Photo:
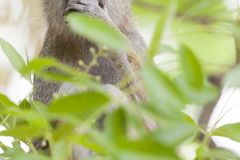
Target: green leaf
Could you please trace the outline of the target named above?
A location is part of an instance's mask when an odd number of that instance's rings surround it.
[[[121,108],[118,109],[111,114],[108,118],[106,124],[106,131],[109,136],[110,140],[111,138],[115,139],[119,139],[125,137],[127,132],[127,127],[125,123],[126,123],[126,119],[124,110]]]
[[[107,152],[105,147],[104,146],[104,145],[99,144],[94,138],[94,136],[91,133],[87,134],[81,134],[73,135],[71,136],[71,140],[72,140],[74,144],[79,144],[85,147],[86,148],[90,149],[90,150],[95,152],[98,153],[105,155]]]
[[[168,148],[161,144],[156,142],[149,139],[143,139],[139,140],[131,141],[130,140],[118,142],[118,149],[122,152],[119,152],[119,159],[130,160],[176,160],[178,159],[176,155],[176,154],[172,148]]]
[[[189,124],[195,127],[198,127],[198,125],[195,121],[195,120],[191,118],[193,117],[191,117],[187,114],[182,112],[183,120],[184,122]]]
[[[70,135],[74,132],[75,126],[71,124],[64,122],[66,123],[64,123],[60,125],[55,128],[52,134],[54,136],[52,136],[55,141],[58,141],[65,138],[69,136],[72,136]]]
[[[185,105],[184,106],[185,100],[181,92],[173,81],[164,73],[157,68],[154,64],[147,62],[143,70],[144,79],[146,84],[147,95],[149,100],[152,104],[154,104],[156,110],[160,113],[166,116],[174,118],[176,118],[180,116],[179,112]]]
[[[181,64],[183,71],[183,75],[186,81],[193,87],[197,89],[198,89],[202,88],[204,83],[204,79],[203,72],[199,63],[196,57],[191,49],[185,46],[182,46],[181,49],[181,54],[180,58]]]
[[[149,135],[151,137],[152,137],[159,142],[168,146],[176,147],[176,146],[180,145],[185,141],[193,136],[194,136],[198,129],[190,124],[184,123],[172,123],[167,126],[161,127],[156,131]]]
[[[22,126],[18,126],[14,128],[11,128],[1,132],[0,133],[1,136],[8,136],[16,138],[23,140],[28,140],[26,139],[33,138],[43,136],[46,134],[46,130],[43,128],[38,127],[40,126],[29,126],[26,125]]]
[[[51,160],[50,158],[45,155],[43,155],[39,153],[25,153],[23,150],[14,148],[14,149],[9,150],[6,152],[2,154],[1,155],[0,157],[6,158],[10,158],[12,160]]]
[[[218,14],[223,12],[223,10],[226,10],[226,6],[224,5],[224,1],[222,0],[210,0],[212,1],[206,0],[203,0],[199,1],[195,1],[191,7],[188,11],[188,15],[191,16],[202,16],[211,17],[217,16]]]
[[[1,142],[0,143],[0,147],[3,151],[5,153],[10,150],[11,150],[11,147],[10,147],[5,144]],[[2,158],[1,155],[3,154],[0,154],[0,158]]]
[[[13,148],[18,149],[22,149],[21,146],[21,141],[17,139],[14,139],[12,143]]]
[[[11,107],[18,106],[13,102],[8,98],[8,97],[3,94],[0,93],[0,107]]]
[[[163,36],[164,30],[164,22],[166,21],[165,17],[166,19],[166,16],[164,16],[164,19],[159,19],[156,25],[155,31],[154,31],[152,39],[150,45],[148,52],[148,55],[149,59],[152,59],[158,54],[159,50],[160,43]]]
[[[236,154],[229,150],[222,148],[216,148],[209,151],[209,157],[213,158],[215,160],[215,159],[220,160],[240,160],[240,157]]]
[[[151,139],[147,138],[143,139],[131,140],[126,138],[113,141],[112,139],[110,140],[107,135],[96,135],[95,140],[101,145],[105,147],[108,152],[108,154],[116,159],[133,160],[179,160],[173,148],[171,148],[167,147],[162,144],[155,141],[151,138]]]
[[[197,149],[197,159],[212,160],[240,160],[240,157],[238,156],[234,153],[226,149],[222,148],[214,148],[210,149],[206,147],[208,146],[202,145]]]
[[[169,7],[167,14],[166,12],[166,15],[163,15],[163,18],[160,18],[157,23],[155,27],[155,30],[153,34],[148,52],[148,56],[151,61],[157,54],[159,50],[160,43],[163,38],[166,27],[170,27],[175,17],[175,16],[177,9],[177,1],[175,0],[171,0],[171,4],[170,2]]]
[[[197,155],[197,159],[202,160],[211,160],[209,157],[209,150],[206,145],[201,144],[197,149],[196,153]]]
[[[55,146],[52,146],[52,156],[54,160],[65,160],[69,159],[69,158],[71,155],[72,154],[71,149],[72,146],[71,145],[68,141],[64,140],[59,140],[61,141],[56,141],[58,142],[53,145]]]
[[[109,103],[109,97],[101,93],[93,91],[85,91],[87,92],[77,93],[72,95],[64,96],[52,102],[49,106],[48,111],[52,113],[63,114],[77,117],[80,119],[86,119],[90,117]]]
[[[85,160],[113,160],[111,157],[103,155],[104,156],[97,155],[96,156],[92,156],[88,158],[83,159]]]
[[[19,107],[23,110],[30,110],[32,108],[30,103],[29,103],[27,99],[25,99],[21,101],[19,105]]]
[[[240,128],[240,123],[234,123],[232,124],[228,124],[220,127],[214,130],[212,134],[214,136],[220,136],[224,137],[229,138],[235,141],[240,142],[240,132],[239,134]]]
[[[100,44],[111,48],[117,51],[128,51],[129,49],[129,45],[128,41],[124,38],[123,34],[118,31],[111,26],[101,21],[97,18],[91,17],[84,14],[76,13],[72,13],[67,16],[67,20],[71,28],[78,34],[82,36],[85,36],[90,40],[98,44]]]
[[[28,75],[32,73],[34,73],[36,76],[46,80],[48,80],[56,82],[66,82],[73,83],[90,87],[97,87],[97,83],[92,83],[94,82],[94,78],[86,73],[82,72],[67,65],[59,62],[55,59],[51,58],[38,58],[29,62],[27,66],[21,69],[21,73],[24,75]]]
[[[176,83],[178,87],[181,91],[183,96],[188,102],[190,104],[204,105],[208,103],[216,98],[218,98],[217,97],[219,93],[217,88],[209,83],[209,82],[204,81],[204,86],[201,88],[197,89],[193,87],[187,83],[184,77],[181,76],[176,79]]]
[[[0,46],[1,46],[3,51],[7,57],[13,67],[14,67],[19,73],[21,69],[26,65],[23,59],[19,53],[6,41],[0,37]]]

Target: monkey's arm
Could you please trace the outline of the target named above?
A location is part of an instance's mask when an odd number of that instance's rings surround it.
[[[59,92],[58,91],[61,85],[59,83],[49,82],[45,80],[35,77],[34,76],[34,81],[33,85],[34,87],[32,96],[34,100],[39,101],[45,104],[48,104],[52,98],[53,93]]]
[[[132,21],[129,17],[126,17],[124,25],[120,26],[120,29],[123,34],[126,35],[130,42],[133,48],[136,52],[136,53],[140,55],[141,58],[144,58],[145,56],[146,49],[147,47],[145,42],[143,38],[139,32],[134,25]]]

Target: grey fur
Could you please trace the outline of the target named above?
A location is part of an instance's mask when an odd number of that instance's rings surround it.
[[[107,58],[101,57],[98,58],[98,65],[91,68],[90,73],[95,76],[100,76],[103,84],[109,89],[114,92],[118,92],[123,93],[118,89],[110,86],[112,85],[116,85],[119,81],[123,79],[126,74],[130,75],[135,78],[137,77],[136,71],[140,65],[145,49],[146,48],[143,39],[135,28],[130,11],[131,0],[100,0],[99,6],[97,5],[96,0],[42,0],[44,8],[44,14],[48,27],[43,47],[40,56],[49,57],[54,57],[63,63],[74,67],[78,67],[78,61],[82,60],[85,64],[89,64],[92,58],[90,51],[90,48],[98,49],[97,45],[82,37],[78,36],[71,32],[64,18],[64,14],[68,11],[69,7],[76,7],[72,9],[98,17],[111,24],[123,33],[129,40],[134,50],[133,52],[137,54],[140,58],[133,57],[129,58],[130,53],[122,53],[116,54],[109,52]],[[35,77],[34,82],[34,86],[33,99],[47,104],[51,101],[53,93],[58,93],[61,87],[61,92],[64,92],[65,85],[45,81]],[[140,92],[133,97],[139,97],[139,99],[144,99],[143,92],[139,88]],[[79,6],[79,2],[84,2],[86,6]],[[74,88],[71,92],[75,92]],[[89,152],[84,150],[84,153]],[[54,69],[52,69],[53,73]]]
[[[77,2],[82,0],[43,0],[44,10],[46,21],[47,19],[48,28],[43,47],[40,55],[54,57],[64,63],[77,68],[79,58],[87,64],[91,61],[92,56],[89,50],[92,47],[97,49],[96,45],[81,37],[74,35],[69,29],[64,19],[64,14],[67,8],[69,2],[74,3],[71,1]],[[137,53],[142,54],[145,49],[145,44],[142,38],[133,25],[133,21],[131,17],[130,8],[130,0],[103,0],[104,8],[108,14],[103,19],[110,19],[114,24],[129,40],[136,52]],[[108,56],[111,58],[99,58],[98,62],[99,65],[92,68],[91,74],[101,76],[103,84],[115,84],[122,79],[123,72],[132,70],[128,61],[127,60],[127,54],[122,54],[122,56],[114,57],[116,54],[109,54],[113,56]],[[58,92],[61,85],[59,84],[46,82],[39,79],[35,78],[34,83],[34,92],[33,96],[35,100],[38,100],[48,104],[51,99],[54,92]],[[122,69],[116,68],[122,65]],[[96,15],[103,13],[94,13]],[[101,11],[99,10],[93,10],[96,11]]]
[[[40,56],[45,56],[54,57],[64,63],[77,68],[79,58],[87,64],[91,61],[92,56],[89,50],[91,48],[95,48],[97,51],[97,47],[94,43],[90,42],[82,37],[77,36],[71,32],[64,19],[64,14],[68,7],[70,2],[75,3],[82,0],[43,0],[44,10],[46,21],[47,19],[48,28],[43,47]],[[134,26],[130,10],[130,0],[102,0],[106,11],[108,13],[105,18],[106,19],[110,18],[116,27],[128,38],[136,52],[140,54],[144,52],[145,48],[145,44],[142,38]],[[122,79],[123,72],[129,71],[132,72],[132,68],[127,59],[127,54],[120,54],[116,57],[117,54],[109,54],[114,56],[109,56],[109,59],[103,58],[99,58],[98,62],[98,66],[93,67],[90,72],[91,74],[100,76],[104,84],[115,84]],[[47,104],[50,102],[53,93],[58,92],[61,85],[59,84],[47,82],[39,79],[35,78],[34,83],[34,89],[33,98]],[[103,13],[94,13],[96,16]],[[102,12],[100,9],[98,12]],[[121,69],[118,67],[121,66]],[[142,55],[139,57],[143,57]]]

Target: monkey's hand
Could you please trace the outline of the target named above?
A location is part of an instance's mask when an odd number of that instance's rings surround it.
[[[112,24],[112,21],[109,15],[108,14],[107,10],[105,6],[102,1],[103,0],[69,0],[68,3],[65,14],[66,13],[68,13],[72,11],[76,11],[81,13],[85,13],[91,16],[99,18],[104,21],[108,23]]]

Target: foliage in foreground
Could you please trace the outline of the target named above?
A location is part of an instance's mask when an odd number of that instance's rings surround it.
[[[240,160],[238,156],[226,149],[209,147],[211,136],[222,136],[240,142],[239,131],[240,123],[231,124],[217,128],[207,128],[196,122],[189,116],[183,112],[189,104],[204,106],[217,98],[219,91],[207,79],[207,75],[200,62],[191,48],[183,44],[176,50],[169,46],[162,46],[161,41],[165,27],[170,25],[179,20],[179,15],[184,14],[184,9],[187,5],[191,7],[185,17],[193,23],[201,24],[204,17],[210,22],[217,20],[218,8],[222,9],[220,1],[210,1],[204,0],[191,2],[186,0],[179,2],[174,0],[167,2],[151,1],[141,1],[141,3],[169,8],[162,11],[164,18],[160,18],[153,36],[142,71],[143,80],[146,90],[147,102],[141,103],[131,102],[127,104],[107,93],[93,77],[60,63],[53,59],[38,58],[26,63],[13,47],[6,40],[0,39],[0,45],[15,69],[31,83],[32,74],[50,81],[61,83],[66,82],[84,89],[76,93],[69,95],[56,95],[53,101],[47,106],[28,97],[17,104],[13,103],[5,94],[0,94],[1,125],[5,127],[5,131],[0,132],[0,136],[9,136],[14,137],[13,148],[0,144],[4,152],[0,157],[15,160],[66,160],[71,154],[72,144],[79,144],[93,151],[93,155],[87,159],[95,159],[108,160],[112,159],[127,160],[176,160],[185,159],[181,149],[184,145],[197,144],[195,151],[197,159],[202,160],[214,159],[219,160]],[[83,35],[92,40],[115,50],[128,50],[128,45],[120,34],[113,30],[108,26],[94,19],[77,14],[73,14],[66,18],[76,33]],[[179,58],[178,74],[169,74],[160,69],[154,64],[153,59],[157,53],[172,50]],[[31,140],[37,137],[44,137],[50,143],[50,157],[33,148]],[[230,85],[236,86],[236,79],[239,79],[239,67],[226,76],[225,81]],[[104,131],[99,130],[94,123],[103,113],[107,113]],[[149,132],[144,119],[153,121],[159,126]],[[50,67],[57,67],[63,74],[54,74],[45,71]],[[26,153],[20,148],[20,142],[26,143],[32,151]],[[54,120],[59,120],[64,123],[54,130],[50,123]],[[106,34],[105,39],[100,36],[92,35],[92,29],[99,31],[99,35]],[[109,113],[109,107],[113,105],[117,108]],[[198,138],[201,133],[204,137],[203,141]],[[90,30],[88,26],[96,26]],[[82,20],[86,23],[77,23]]]

